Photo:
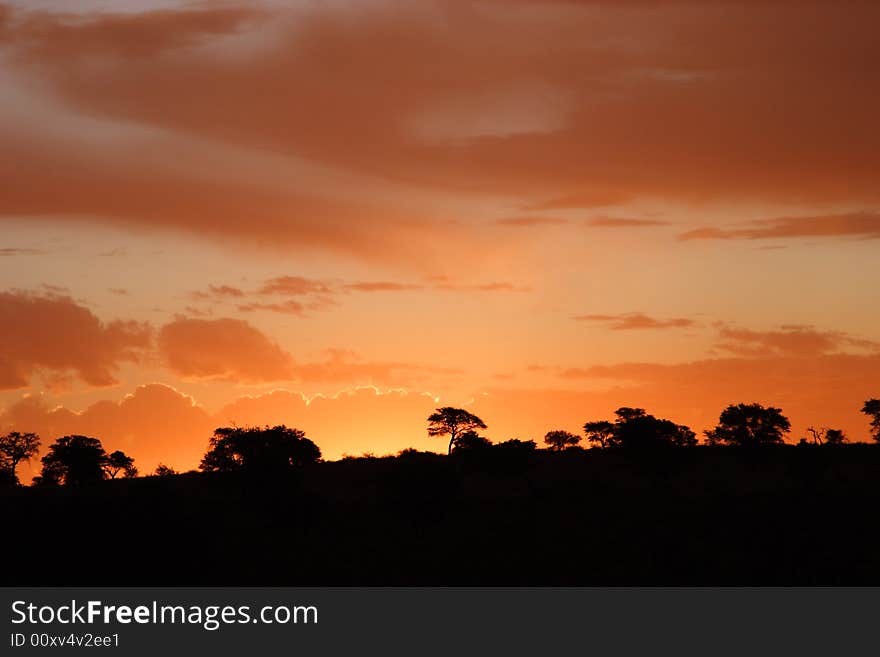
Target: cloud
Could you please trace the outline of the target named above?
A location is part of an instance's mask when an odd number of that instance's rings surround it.
[[[252,293],[227,286],[210,286],[209,291],[192,293],[192,299],[220,301],[227,299],[249,298],[246,302],[239,303],[237,307],[240,312],[262,311],[295,315],[305,315],[308,310],[320,310],[337,304],[340,296],[351,293],[387,293],[408,292],[425,290],[463,292],[530,292],[530,287],[502,281],[483,283],[466,283],[454,282],[443,276],[426,278],[424,283],[382,280],[347,281],[313,279],[299,276],[286,275],[268,279]],[[274,296],[294,297],[280,302],[266,301],[261,298]]]
[[[669,222],[657,220],[628,218],[604,217],[596,217],[587,222],[587,226],[598,227],[620,228],[635,227],[649,227],[669,225]]]
[[[260,331],[245,321],[227,318],[209,320],[203,319],[179,318],[162,327],[158,336],[159,353],[167,366],[174,374],[186,379],[223,380],[257,383],[291,379],[293,370],[292,357]]]
[[[131,321],[103,322],[89,310],[68,297],[55,294],[45,296],[22,292],[0,292],[0,389],[12,389],[29,386],[32,376],[43,375],[57,380],[71,374],[92,386],[108,386],[116,383],[115,372],[122,363],[140,361],[151,344],[152,331],[148,325]]]
[[[719,331],[719,340],[715,347],[716,350],[747,357],[788,356],[816,356],[839,352],[848,348],[872,351],[880,351],[880,342],[854,337],[842,332],[834,331],[821,331],[809,326],[782,326],[779,330],[759,331],[722,326]]]
[[[462,369],[443,367],[428,367],[414,364],[397,362],[365,362],[360,355],[349,349],[329,349],[324,351],[324,359],[316,362],[298,364],[292,369],[296,379],[303,383],[343,383],[351,385],[376,384],[391,386],[411,386],[424,381],[430,375],[457,375],[463,373]]]
[[[0,249],[0,257],[28,256],[37,255],[43,255],[47,252],[39,249],[29,248],[5,247]]]
[[[760,220],[749,222],[742,227],[726,229],[714,227],[699,228],[680,234],[679,239],[684,241],[701,239],[718,240],[751,240],[797,238],[854,237],[865,239],[880,239],[880,213],[872,212],[854,213],[812,216],[786,217]]]
[[[409,291],[422,289],[423,285],[408,283],[402,283],[387,281],[362,281],[360,282],[346,283],[343,289],[360,292],[382,292]]]
[[[625,314],[613,315],[593,314],[574,316],[573,320],[601,323],[606,325],[613,330],[633,330],[654,329],[689,328],[697,325],[694,320],[683,318],[657,319],[641,313],[623,313]]]
[[[879,202],[880,135],[873,125],[880,110],[875,71],[864,62],[880,59],[880,46],[873,29],[880,17],[878,4],[852,0],[836,3],[662,3],[665,29],[657,30],[656,2],[559,3],[554,2],[470,3],[441,0],[429,3],[323,3],[249,10],[204,4],[180,9],[76,15],[8,9],[13,26],[0,36],[10,71],[29,82],[15,86],[22,98],[3,103],[1,215],[47,217],[180,231],[234,245],[286,249],[328,249],[362,258],[396,258],[419,264],[462,245],[482,246],[460,238],[437,197],[447,194],[476,204],[491,193],[537,211],[614,205],[640,199],[724,203],[733,201],[871,203]],[[487,134],[485,126],[514,126]]]
[[[238,305],[237,307],[240,312],[244,312],[265,311],[283,314],[300,315],[304,315],[306,310],[306,306],[295,300],[288,300],[281,303],[266,303],[254,302]]]
[[[197,301],[220,301],[231,298],[234,299],[245,297],[245,292],[239,288],[227,285],[210,285],[207,290],[194,291],[190,294],[190,298]]]
[[[290,296],[300,296],[312,294],[331,294],[333,291],[329,283],[297,276],[279,276],[266,281],[259,290],[259,294],[280,294]]]

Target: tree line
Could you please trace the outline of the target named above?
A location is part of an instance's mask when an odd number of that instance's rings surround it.
[[[229,472],[240,471],[270,474],[296,469],[321,460],[321,449],[299,429],[280,425],[272,427],[223,427],[215,429],[199,467],[202,472]],[[119,450],[107,453],[99,439],[80,435],[68,435],[57,439],[41,459],[41,473],[32,481],[36,486],[81,485],[106,479],[138,477],[139,472],[132,457]],[[687,426],[649,414],[642,408],[620,407],[612,420],[587,421],[583,426],[584,436],[593,449],[645,450],[695,447],[699,442],[695,433]],[[704,432],[705,444],[755,448],[783,444],[791,429],[790,422],[780,408],[742,403],[725,407],[715,428]],[[429,436],[448,438],[447,454],[472,453],[491,448],[497,453],[528,452],[537,449],[535,441],[514,439],[495,444],[478,432],[488,428],[484,420],[464,409],[442,406],[427,418]],[[0,436],[0,483],[18,484],[17,469],[21,463],[31,461],[39,452],[41,441],[37,434],[13,431]],[[849,441],[840,429],[808,427],[809,438],[801,438],[799,444],[839,445]],[[545,433],[544,443],[549,450],[581,449],[582,436],[558,429]],[[860,411],[869,417],[871,437],[880,443],[880,398],[866,400]],[[156,477],[178,474],[173,468],[160,463],[151,474]],[[416,450],[402,450],[402,456]]]

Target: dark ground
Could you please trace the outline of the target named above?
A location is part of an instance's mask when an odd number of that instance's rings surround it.
[[[198,474],[109,481],[80,489],[22,488],[1,491],[3,585],[569,585],[880,584],[880,445],[851,445],[839,447],[781,447],[754,451],[701,447],[646,455],[594,450],[498,457],[417,455],[393,459],[361,459],[317,464],[283,480],[234,474]]]

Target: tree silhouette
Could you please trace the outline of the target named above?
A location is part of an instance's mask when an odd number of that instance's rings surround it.
[[[647,416],[646,410],[641,408],[621,407],[614,411],[618,418],[617,423],[626,422],[639,418]]]
[[[598,444],[604,449],[610,445],[614,436],[614,424],[608,421],[596,421],[592,422],[588,422],[584,424],[584,430],[588,441],[594,444]]]
[[[41,460],[42,464],[41,483],[48,484],[62,484],[76,486],[103,480],[105,473],[103,468],[106,463],[107,455],[99,439],[78,435],[70,435],[60,438],[49,447],[49,451]]]
[[[877,441],[880,442],[880,399],[873,398],[866,401],[860,411],[871,418],[870,424],[872,437]]]
[[[34,433],[22,433],[14,431],[0,437],[0,466],[7,472],[10,479],[14,482],[18,482],[16,471],[18,464],[23,461],[30,461],[37,453],[41,444],[39,436]]]
[[[824,427],[818,428],[811,426],[805,430],[811,435],[813,444],[820,444],[837,445],[845,443],[848,440],[844,432],[841,430]],[[807,444],[810,442],[805,439],[801,439],[801,444]]]
[[[138,470],[134,464],[134,459],[121,451],[117,450],[109,454],[106,459],[104,465],[104,470],[111,478],[115,478],[121,471],[125,478],[133,478],[137,476]]]
[[[832,445],[838,445],[847,442],[847,437],[843,431],[838,429],[829,429],[831,428],[825,430],[824,440],[825,438],[825,444]]]
[[[695,433],[687,426],[678,424],[670,420],[656,417],[646,413],[645,409],[622,407],[616,411],[617,419],[614,424],[614,432],[611,441],[612,445],[629,449],[638,449],[670,447],[690,447],[696,445],[697,441]]]
[[[585,423],[584,428],[588,440],[592,443],[598,443],[604,448],[649,449],[671,447],[689,447],[697,444],[696,435],[689,427],[677,424],[669,420],[655,417],[640,408],[622,407],[615,411],[616,419],[613,423],[606,421],[593,421]]]
[[[201,462],[200,468],[204,471],[234,471],[241,470],[253,472],[279,472],[317,462],[321,457],[321,452],[317,445],[307,438],[301,430],[280,425],[273,427],[230,428],[223,427],[216,429],[209,443],[209,448]]]
[[[576,445],[580,442],[581,438],[577,435],[563,430],[553,430],[545,433],[544,441],[553,451],[560,451]]]
[[[753,447],[784,443],[784,435],[790,431],[790,422],[782,413],[781,409],[773,407],[765,407],[756,403],[742,404],[730,405],[721,413],[716,429],[704,432],[710,445],[723,444]]]
[[[448,454],[452,453],[453,448],[464,432],[486,429],[487,425],[478,417],[463,409],[451,407],[441,407],[428,417],[428,435],[433,436],[450,436]]]

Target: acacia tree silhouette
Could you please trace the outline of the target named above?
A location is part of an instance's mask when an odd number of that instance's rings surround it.
[[[452,453],[453,448],[465,432],[486,429],[487,425],[478,417],[463,409],[451,407],[443,407],[437,409],[427,420],[429,424],[427,431],[430,437],[450,435],[448,454]]]
[[[111,478],[115,478],[121,471],[125,478],[133,478],[137,476],[138,470],[134,464],[134,459],[121,451],[117,450],[109,454],[106,459],[104,465],[104,470]]]
[[[562,430],[553,430],[545,433],[544,441],[553,451],[561,451],[570,447],[577,445],[581,439],[578,435]]]
[[[870,424],[871,428],[871,434],[874,440],[880,442],[880,399],[872,398],[865,402],[861,410],[861,412],[865,414],[871,418]]]
[[[790,431],[790,422],[782,413],[781,409],[773,407],[765,407],[758,403],[730,405],[720,414],[718,425],[714,429],[704,432],[710,445],[725,444],[752,447],[780,444],[784,443],[784,435]]]
[[[0,464],[8,473],[9,477],[13,482],[18,483],[16,471],[18,464],[23,461],[30,461],[37,453],[41,444],[39,436],[35,433],[21,433],[13,430],[0,438]]]
[[[105,475],[104,466],[108,457],[99,439],[78,435],[68,435],[60,438],[49,447],[49,452],[41,459],[42,467],[40,483],[51,484],[63,484],[71,486],[77,486],[102,480]]]

